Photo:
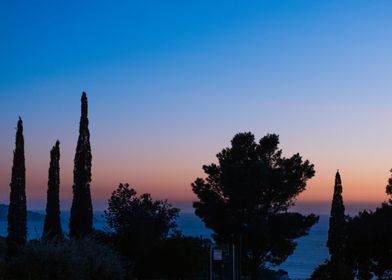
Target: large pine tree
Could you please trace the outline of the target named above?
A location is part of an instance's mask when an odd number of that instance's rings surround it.
[[[10,201],[8,215],[8,229],[7,244],[8,254],[11,256],[15,254],[19,245],[24,245],[26,241],[27,230],[26,225],[26,205],[25,182],[25,161],[24,148],[23,125],[22,119],[19,117],[17,128],[14,154],[12,172],[12,176],[10,186],[11,189],[10,194]]]
[[[44,225],[43,236],[41,238],[51,240],[57,240],[62,239],[62,231],[60,217],[59,186],[60,188],[60,143],[58,140],[55,145],[52,149],[50,153],[50,163],[48,179],[47,201],[46,210],[46,215]]]
[[[337,172],[335,178],[335,183],[329,223],[328,239],[327,244],[331,258],[331,262],[340,262],[344,260],[345,229],[345,207],[343,201],[342,193],[343,189],[341,179],[339,172]]]
[[[81,98],[81,115],[78,141],[76,151],[74,162],[74,173],[73,196],[69,228],[70,230],[69,234],[71,238],[84,236],[93,232],[93,213],[90,189],[91,175],[91,164],[92,160],[90,140],[88,113],[88,106],[86,93],[84,91]]]
[[[237,248],[242,248],[241,263],[244,272],[248,273],[252,279],[260,279],[262,271],[271,265],[279,265],[293,252],[296,246],[295,239],[307,234],[312,225],[316,223],[319,218],[314,215],[305,215],[289,211],[291,206],[295,204],[296,197],[305,190],[307,181],[315,175],[314,166],[308,160],[304,160],[298,153],[288,158],[284,157],[279,146],[279,136],[275,134],[268,134],[256,142],[254,135],[249,132],[235,135],[231,142],[231,147],[226,148],[217,154],[218,162],[202,166],[207,176],[206,179],[199,178],[192,184],[193,192],[197,195],[199,200],[194,202],[195,214],[200,217],[206,226],[214,231],[214,239],[219,243],[236,244]]]

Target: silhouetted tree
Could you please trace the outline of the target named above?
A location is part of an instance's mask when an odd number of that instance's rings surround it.
[[[389,202],[383,203],[374,211],[363,211],[349,221],[347,225],[347,234],[346,257],[356,274],[358,279],[365,280],[371,279],[375,276],[379,279],[392,279],[392,203],[390,199]],[[391,177],[386,188],[386,194],[391,195],[392,183]]]
[[[392,175],[391,176],[388,180],[388,183],[386,187],[386,191],[387,195],[391,196],[390,197],[390,203],[392,203]],[[392,169],[389,171],[392,173]]]
[[[151,260],[154,254],[153,249],[157,247],[160,241],[164,240],[168,235],[170,231],[174,231],[177,227],[176,222],[179,213],[179,209],[173,207],[167,201],[157,200],[153,200],[149,194],[143,194],[138,197],[135,190],[130,188],[128,184],[120,184],[118,188],[113,192],[108,202],[108,209],[104,212],[104,216],[111,231],[111,237],[112,241],[121,254],[131,260],[135,265],[135,273],[139,276],[151,271]]]
[[[12,256],[15,254],[19,245],[24,245],[26,241],[27,230],[26,225],[26,204],[25,181],[25,161],[24,148],[23,125],[22,119],[19,117],[17,128],[14,154],[12,172],[12,176],[10,186],[11,189],[10,194],[10,201],[8,213],[8,232],[7,241],[8,255]]]
[[[339,262],[326,261],[325,263],[317,267],[309,279],[310,280],[350,280],[354,279],[354,274],[351,268],[347,265],[343,263]]]
[[[78,141],[76,151],[74,162],[74,173],[73,196],[69,228],[70,228],[70,237],[78,237],[87,235],[92,233],[93,229],[93,213],[90,189],[91,175],[91,166],[92,160],[90,140],[88,113],[88,106],[86,93],[84,91],[81,98],[81,115]]]
[[[62,232],[60,216],[60,203],[59,198],[60,176],[60,143],[58,140],[55,145],[52,149],[50,153],[50,163],[48,179],[47,202],[46,209],[46,213],[43,232],[43,239],[54,240],[62,240]]]
[[[342,191],[343,191],[341,179],[339,172],[337,172],[335,178],[335,183],[332,203],[329,222],[329,226],[327,246],[331,257],[331,261],[344,262],[344,256],[345,232],[345,207],[343,202]]]
[[[351,267],[346,260],[346,253],[347,240],[345,208],[344,206],[342,194],[343,189],[340,175],[337,171],[335,178],[335,182],[329,222],[329,227],[327,245],[330,255],[330,259],[316,268],[312,274],[310,280],[334,280],[343,279],[347,280],[354,279],[354,274]]]
[[[203,169],[207,176],[206,180],[199,178],[192,184],[193,191],[200,199],[194,205],[196,215],[202,219],[206,226],[214,231],[214,239],[219,242],[241,243],[243,250],[242,254],[243,268],[249,271],[254,280],[258,277],[260,270],[265,269],[266,263],[281,264],[294,250],[297,244],[292,240],[306,234],[312,225],[318,221],[318,217],[311,215],[306,216],[288,211],[294,204],[298,194],[305,190],[307,180],[313,177],[315,173],[313,165],[308,160],[303,161],[300,155],[296,154],[288,158],[282,157],[282,151],[278,149],[279,139],[278,135],[268,134],[256,143],[252,133],[241,133],[234,136],[231,142],[231,147],[222,150],[217,156],[219,164],[204,165]]]
[[[155,247],[151,255],[151,259],[145,266],[145,270],[144,277],[150,279],[203,279],[207,275],[209,270],[208,263],[210,251],[210,244],[207,245],[205,239],[204,241],[199,238],[180,236],[182,235],[176,235],[159,242],[158,246]]]
[[[347,227],[348,238],[347,239],[347,252],[346,257],[356,274],[358,279],[365,280],[370,280],[375,276],[379,279],[392,279],[390,278],[383,278],[383,275],[392,269],[392,205],[385,203],[374,211],[363,211],[349,221]]]
[[[1,259],[0,279],[13,280],[126,280],[133,278],[125,278],[125,272],[122,260],[118,254],[110,246],[106,246],[97,242],[89,236],[85,238],[65,240],[61,242],[49,242],[36,240],[29,242],[19,250],[17,255],[5,263]]]

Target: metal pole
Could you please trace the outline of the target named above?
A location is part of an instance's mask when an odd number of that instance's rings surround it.
[[[235,269],[235,245],[233,242],[233,250],[232,254],[233,258],[233,280],[236,280]]]
[[[212,265],[213,261],[212,263],[213,253],[212,244],[210,244],[209,260],[210,261],[209,264],[210,262],[209,268],[210,266],[209,273],[210,271],[209,279],[212,280]]]
[[[242,278],[242,236],[240,235],[239,251],[238,264],[238,270],[239,280],[243,279]]]

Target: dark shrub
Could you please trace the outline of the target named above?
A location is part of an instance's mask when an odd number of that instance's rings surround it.
[[[57,243],[34,241],[31,242],[21,249],[17,256],[11,259],[7,265],[6,270],[6,279],[53,280],[119,280],[124,279],[124,269],[118,256],[108,247],[98,244],[91,239],[79,239]]]
[[[351,268],[345,264],[341,262],[336,262],[326,261],[325,263],[317,267],[310,277],[310,280],[337,280],[342,279],[347,280],[354,279],[354,274]]]

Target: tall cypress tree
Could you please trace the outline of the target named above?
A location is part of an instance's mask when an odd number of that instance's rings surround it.
[[[344,261],[344,255],[345,233],[345,207],[343,201],[342,193],[343,189],[340,175],[338,170],[335,177],[335,182],[334,191],[331,209],[329,224],[327,247],[329,248],[329,252],[331,256],[331,262],[339,262]]]
[[[43,236],[41,238],[51,240],[62,240],[62,231],[60,219],[60,205],[59,198],[60,176],[60,143],[58,140],[55,145],[52,149],[50,153],[50,163],[48,179],[47,201],[46,210],[46,215],[44,225]]]
[[[93,229],[93,213],[90,189],[91,175],[91,165],[92,159],[90,141],[90,135],[88,127],[89,122],[88,117],[88,106],[86,93],[84,91],[81,98],[81,115],[78,141],[76,151],[74,162],[74,173],[73,196],[70,221],[69,227],[70,231],[70,237],[80,237],[92,233]]]
[[[8,212],[8,228],[7,245],[8,255],[12,256],[15,254],[19,245],[24,245],[26,241],[27,230],[26,225],[26,205],[25,182],[25,161],[24,148],[23,125],[22,119],[19,117],[17,128],[14,154],[12,172],[12,176],[10,186],[11,189],[10,194],[10,202]]]

